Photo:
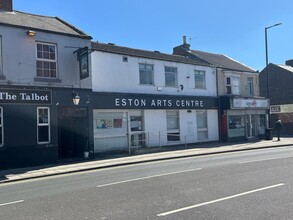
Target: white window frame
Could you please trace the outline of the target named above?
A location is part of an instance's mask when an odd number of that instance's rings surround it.
[[[240,77],[236,76],[229,76],[225,77],[226,93],[226,94],[231,95],[240,95]],[[229,92],[228,88],[230,88],[231,92]],[[228,79],[230,79],[230,82],[228,82]],[[238,81],[237,82],[237,83],[234,82]],[[238,82],[238,86],[237,84]]]
[[[206,72],[204,71],[198,70],[194,70],[194,78],[195,88],[198,89],[206,89]],[[201,85],[199,86],[197,86],[198,83],[196,82],[200,82]]]
[[[208,114],[207,110],[198,110],[196,111],[197,123],[197,134],[198,140],[207,140],[208,138]],[[204,127],[200,126],[199,123],[199,119],[198,121],[200,115],[204,115],[206,121],[205,122],[206,126]],[[206,138],[202,139],[200,139],[198,134],[201,132],[205,132],[206,134]]]
[[[0,148],[4,146],[4,133],[3,118],[3,107],[0,107],[0,124],[1,132],[2,140],[0,140]]]
[[[3,68],[2,53],[2,37],[0,34],[0,76],[4,75],[3,74]]]
[[[40,42],[36,42],[36,77],[39,78],[56,79],[57,77],[57,45],[48,43]],[[50,53],[50,48],[49,50],[48,57],[50,58],[44,58],[43,56],[45,53],[46,52],[42,49],[41,52],[38,49],[38,45],[42,45],[42,47],[43,49],[43,46],[54,47],[54,53]],[[42,63],[42,68],[38,68],[38,61]],[[52,59],[49,55],[54,54],[54,56]],[[46,69],[44,66],[45,64],[49,66]],[[40,75],[38,69],[40,69],[42,73]],[[55,70],[54,68],[50,66],[53,65],[55,64]],[[40,52],[42,56],[40,56],[39,58],[39,52]],[[53,73],[54,69],[55,71],[55,74],[53,74]],[[47,71],[47,74],[44,72]]]
[[[154,85],[154,65],[152,64],[143,63],[139,63],[139,81],[141,85]],[[145,78],[147,77],[148,78],[145,83],[144,81],[143,83],[142,79]],[[143,77],[141,76],[144,74],[149,74],[145,77]]]
[[[249,96],[253,96],[254,94],[254,78],[252,77],[248,77],[247,80],[247,95]]]
[[[178,72],[177,67],[166,66],[164,67],[165,71],[165,86],[170,87],[176,87],[177,89],[178,85]],[[170,79],[173,80],[169,82]]]
[[[37,143],[40,144],[46,144],[51,142],[51,138],[50,123],[50,108],[48,107],[37,107]],[[39,141],[39,127],[46,127],[44,126],[48,127],[48,141]],[[48,112],[48,121],[46,122],[41,122],[39,121],[40,115],[40,110],[47,110]]]
[[[177,110],[168,110],[167,112],[166,110],[166,115],[167,131],[167,137],[168,141],[180,141],[180,118],[179,111]],[[171,118],[176,118],[176,122],[178,126],[177,128],[171,128],[173,129],[168,128],[168,119],[170,119]],[[171,139],[175,139],[173,140],[169,140],[169,136],[171,136]],[[178,135],[179,136],[174,136],[174,134]],[[173,138],[172,136],[173,134]]]

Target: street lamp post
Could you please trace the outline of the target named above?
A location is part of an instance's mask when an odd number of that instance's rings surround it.
[[[275,27],[280,25],[283,23],[279,23],[272,25],[273,26],[265,27],[265,43],[266,59],[266,65],[267,81],[266,85],[267,87],[267,97],[269,100],[270,95],[269,94],[269,70],[268,63],[269,65],[268,60],[268,53],[267,36],[267,30],[273,27]],[[267,128],[269,128],[270,124],[270,107],[268,110],[268,119]]]

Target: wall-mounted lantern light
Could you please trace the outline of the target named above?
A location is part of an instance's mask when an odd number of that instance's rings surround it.
[[[27,35],[32,37],[35,36],[36,32],[35,34],[35,31],[29,30],[27,31]]]
[[[77,93],[73,93],[73,103],[75,106],[79,105],[80,99],[80,95],[79,97]]]

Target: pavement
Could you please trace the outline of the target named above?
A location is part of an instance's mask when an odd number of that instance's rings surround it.
[[[221,143],[217,142],[201,143],[185,146],[173,146],[157,148],[143,148],[133,149],[132,155],[113,155],[110,157],[97,157],[94,159],[86,159],[82,161],[73,161],[60,164],[53,164],[45,166],[30,167],[24,168],[5,170],[0,170],[0,184],[25,180],[71,173],[93,170],[105,168],[149,162],[172,159],[207,155],[240,151],[287,146],[293,146],[293,137],[282,137],[280,142],[275,139],[271,140],[254,140],[238,143]]]

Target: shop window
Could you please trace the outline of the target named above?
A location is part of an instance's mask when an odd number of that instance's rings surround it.
[[[154,70],[153,65],[149,64],[139,64],[139,72],[140,80],[140,84],[147,85],[154,85]]]
[[[196,70],[194,71],[195,81],[195,88],[198,89],[205,89],[206,87],[205,72],[206,71],[200,71]]]
[[[56,78],[57,76],[57,54],[56,45],[52,44],[41,43],[37,43],[36,45],[37,49],[36,58],[36,67],[37,77],[44,78]]]
[[[207,111],[205,110],[199,110],[196,112],[197,122],[197,134],[198,140],[204,140],[208,139],[208,130],[207,115]]]
[[[245,137],[245,116],[229,116],[228,121],[229,119],[229,138],[241,137]]]
[[[0,36],[0,76],[4,75],[3,74],[3,73],[2,70],[3,72],[2,61],[2,36]]]
[[[38,115],[37,116],[38,134],[37,132],[38,144],[50,143],[50,111],[49,107],[39,107],[37,110]]]
[[[171,67],[165,66],[165,85],[167,86],[174,87],[178,87],[177,72],[177,68],[175,67]]]
[[[226,77],[226,94],[233,95],[240,95],[240,78],[238,77]]]
[[[170,141],[180,141],[180,137],[179,120],[179,112],[177,111],[167,111],[167,140]]]
[[[4,143],[3,137],[4,139],[3,133],[4,135],[3,122],[3,109],[4,108],[0,107],[0,147],[3,147]]]

